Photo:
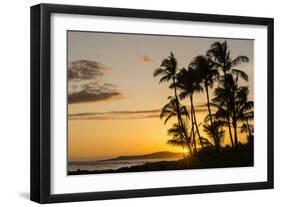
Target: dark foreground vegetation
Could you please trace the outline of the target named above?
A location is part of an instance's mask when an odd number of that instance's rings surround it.
[[[189,156],[184,159],[173,161],[164,161],[149,163],[149,162],[142,165],[129,167],[125,167],[114,170],[110,169],[109,170],[91,171],[85,170],[69,171],[68,175],[94,174],[112,173],[133,172],[155,171],[174,170],[194,169],[215,168],[238,167],[249,167],[254,165],[253,149],[250,144],[240,145],[239,151],[235,151],[230,147],[225,148],[221,148],[221,150],[218,154],[214,149],[207,149],[199,151]]]

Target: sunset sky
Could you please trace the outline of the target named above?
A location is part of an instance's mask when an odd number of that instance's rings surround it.
[[[159,119],[160,110],[167,102],[167,97],[173,94],[166,83],[159,85],[159,78],[153,78],[153,71],[159,67],[162,60],[167,57],[172,51],[177,59],[179,68],[186,67],[196,55],[204,55],[212,43],[216,41],[224,41],[225,39],[146,35],[118,34],[105,33],[68,31],[68,151],[68,161],[83,161],[94,160],[123,155],[132,155],[164,151],[180,152],[180,148],[170,146],[165,143],[168,139],[167,130],[175,120],[164,126],[163,121]],[[250,86],[250,95],[249,99],[253,100],[253,54],[254,40],[227,39],[228,44],[233,58],[241,54],[250,57],[249,63],[236,67],[245,71],[249,77],[249,82],[244,84]],[[206,107],[202,106],[206,101],[206,95],[202,93],[194,95],[195,106],[198,122],[202,122],[206,114]],[[189,102],[185,100],[180,103],[187,105],[189,110]],[[226,135],[225,144],[229,143],[229,139]]]

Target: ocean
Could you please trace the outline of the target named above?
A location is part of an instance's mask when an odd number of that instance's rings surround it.
[[[152,163],[150,162],[168,161],[177,160],[180,158],[166,158],[164,159],[140,159],[120,160],[101,160],[97,161],[81,162],[72,162],[68,163],[68,171],[72,171],[83,170],[93,171],[100,170],[108,170],[110,169],[115,170],[124,167],[128,167],[142,165],[149,162]]]

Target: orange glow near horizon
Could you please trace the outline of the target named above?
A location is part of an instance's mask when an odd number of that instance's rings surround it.
[[[163,124],[159,124],[159,120],[156,118],[154,119],[116,120],[90,121],[69,121],[68,134],[69,143],[68,144],[69,161],[81,161],[94,160],[123,155],[136,155],[156,152],[161,151],[181,152],[181,147],[173,147],[166,144],[167,139],[166,130]],[[83,136],[83,141],[78,138]]]
[[[152,153],[162,151],[167,151],[184,153],[186,155],[190,154],[187,148],[178,147],[167,145],[166,143],[169,138],[167,134],[167,130],[172,124],[163,125],[163,121],[158,118],[152,118],[150,119],[136,119],[130,120],[126,119],[118,120],[72,120],[68,121],[68,160],[72,162],[77,161],[87,161],[130,155],[138,155]],[[226,129],[223,145],[229,145],[231,144],[229,139],[228,130]],[[246,142],[246,136],[239,133],[238,135],[241,142]],[[203,115],[198,113],[198,120],[202,119]],[[204,132],[201,130],[201,136],[205,136]],[[198,148],[202,147],[198,144],[197,144]]]

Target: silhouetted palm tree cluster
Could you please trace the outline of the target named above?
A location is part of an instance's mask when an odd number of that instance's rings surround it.
[[[248,81],[248,75],[243,71],[236,69],[238,64],[250,62],[247,56],[240,55],[233,59],[232,58],[226,41],[222,42],[214,42],[204,56],[200,55],[194,58],[187,68],[179,68],[176,58],[172,52],[169,57],[164,59],[159,68],[155,70],[154,77],[161,76],[159,83],[167,82],[170,83],[169,88],[173,90],[173,96],[168,97],[168,102],[163,108],[160,115],[160,119],[164,119],[164,125],[173,117],[177,120],[168,131],[168,135],[172,138],[167,143],[171,145],[180,146],[183,148],[188,148],[191,154],[196,153],[199,147],[202,149],[209,148],[215,148],[216,152],[220,152],[223,139],[228,132],[232,149],[238,150],[240,144],[237,131],[240,129],[240,133],[247,133],[248,142],[253,142],[253,127],[251,123],[254,117],[253,107],[254,103],[248,99],[249,87],[240,84]],[[203,137],[200,131],[201,123],[198,123],[194,103],[194,99],[197,93],[205,93],[206,99],[207,114],[202,125],[203,130],[208,137]],[[189,106],[182,104],[183,100],[188,100]],[[210,89],[212,89],[213,95],[212,101],[210,99]]]

